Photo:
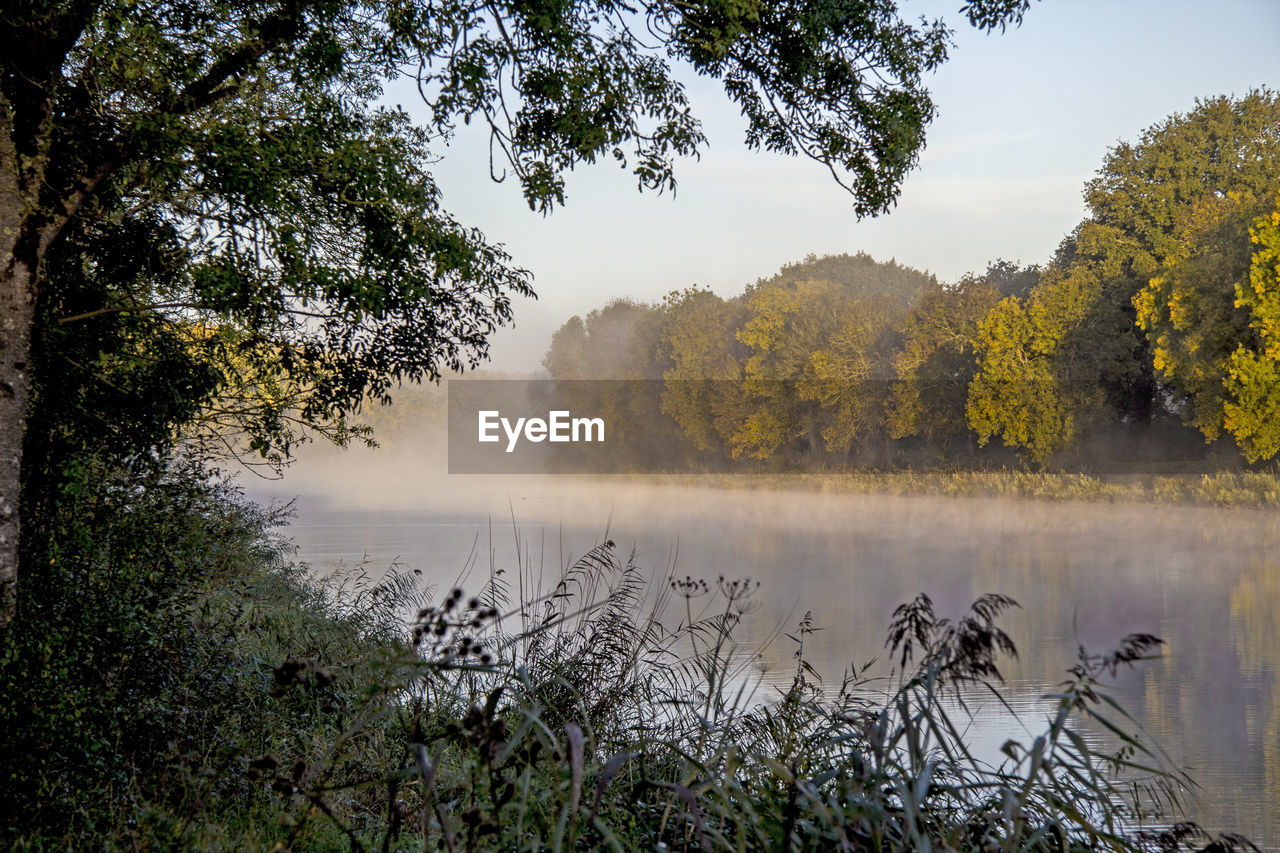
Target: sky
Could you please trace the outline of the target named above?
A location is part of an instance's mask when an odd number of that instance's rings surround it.
[[[895,209],[875,219],[855,217],[850,197],[818,162],[751,151],[743,142],[745,123],[714,80],[686,78],[691,100],[710,141],[701,158],[678,163],[676,195],[638,192],[633,176],[608,161],[569,174],[566,205],[546,217],[528,210],[516,181],[490,181],[485,134],[464,127],[434,169],[446,209],[465,225],[479,228],[533,274],[538,300],[516,299],[514,327],[501,330],[491,339],[491,369],[521,373],[536,370],[554,331],[567,319],[622,297],[658,302],[666,293],[696,284],[728,297],[805,255],[865,252],[880,260],[893,259],[952,281],[997,259],[1042,264],[1084,215],[1083,184],[1098,170],[1108,149],[1121,141],[1136,141],[1143,130],[1173,113],[1192,110],[1198,98],[1280,86],[1280,0],[1036,0],[1020,27],[988,35],[972,29],[957,12],[961,0],[901,0],[904,17],[944,18],[956,32],[950,60],[926,81],[938,109],[917,169],[907,178]]]

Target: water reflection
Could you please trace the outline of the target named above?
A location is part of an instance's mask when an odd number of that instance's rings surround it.
[[[806,654],[826,680],[838,681],[847,667],[879,655],[892,608],[924,590],[942,615],[958,616],[982,592],[1009,594],[1023,605],[1004,623],[1022,653],[1004,672],[1033,709],[1034,697],[1059,680],[1081,644],[1101,652],[1132,631],[1150,632],[1167,639],[1164,657],[1120,677],[1116,694],[1178,762],[1192,769],[1203,788],[1195,817],[1211,828],[1240,830],[1266,846],[1280,849],[1280,699],[1277,695],[1280,629],[1280,520],[1275,513],[1191,508],[828,495],[642,487],[626,481],[588,483],[526,479],[487,483],[482,479],[439,492],[302,502],[292,533],[302,557],[318,567],[368,558],[375,567],[399,559],[446,587],[467,567],[483,579],[492,567],[526,566],[551,578],[563,562],[583,553],[608,535],[659,576],[674,564],[681,574],[761,579],[760,606],[742,625],[750,638],[760,641],[810,610],[823,631],[808,637]],[[763,656],[784,681],[794,665],[789,641],[779,640]],[[994,711],[977,733],[993,742],[1026,733],[1000,730]]]

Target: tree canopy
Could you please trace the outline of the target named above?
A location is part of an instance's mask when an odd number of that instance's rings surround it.
[[[642,423],[647,433],[662,436],[664,450],[684,444],[712,459],[842,458],[885,434],[882,415],[901,327],[913,302],[938,284],[934,277],[894,262],[878,262],[864,253],[806,258],[748,286],[742,294],[729,300],[697,287],[670,294],[660,306],[617,301],[582,318],[572,317],[554,335],[544,365],[555,380],[644,380],[627,387],[630,411],[603,397],[616,392],[616,383],[591,383],[583,388],[597,398],[577,401],[619,424]],[[659,405],[649,405],[655,390],[661,395]],[[570,381],[565,394],[576,393]]]
[[[1016,265],[1001,261],[992,264],[984,276],[968,275],[953,285],[937,284],[923,293],[914,305],[903,326],[901,347],[894,357],[895,381],[886,408],[887,431],[894,439],[915,435],[943,445],[967,433],[966,404],[969,386],[976,369],[976,347],[979,326],[1002,295],[1028,289],[1039,273],[1035,268],[1020,270]]]
[[[1195,222],[1234,193],[1266,199],[1280,186],[1280,97],[1261,88],[1237,99],[1224,96],[1200,100],[1187,114],[1176,114],[1146,130],[1137,143],[1123,143],[1112,149],[1084,193],[1091,215],[1065,240],[1039,284],[1024,297],[999,306],[983,329],[978,372],[970,398],[971,420],[981,439],[996,437],[1041,462],[1070,445],[1093,424],[1144,421],[1159,413],[1171,390],[1175,410],[1187,404],[1195,411],[1197,391],[1176,381],[1162,389],[1151,336],[1139,328],[1151,311],[1134,302],[1164,266],[1187,256],[1186,241],[1197,233]],[[1237,227],[1235,257],[1244,258],[1247,234]],[[1206,329],[1221,324],[1208,315],[1194,317],[1195,326]],[[1219,328],[1211,334],[1230,337],[1233,332]]]
[[[1280,450],[1280,437],[1276,425],[1280,412],[1277,377],[1280,348],[1276,344],[1280,311],[1280,281],[1277,277],[1277,225],[1280,221],[1280,197],[1265,203],[1248,196],[1233,193],[1230,197],[1205,201],[1189,217],[1178,246],[1159,272],[1134,299],[1140,325],[1151,345],[1155,367],[1164,381],[1186,401],[1185,420],[1212,441],[1225,433],[1233,436],[1250,462],[1271,458]]]

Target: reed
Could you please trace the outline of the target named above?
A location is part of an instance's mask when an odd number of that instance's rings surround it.
[[[795,646],[795,670],[789,687],[776,701],[760,702],[748,687],[752,653],[734,640],[734,629],[751,608],[759,586],[748,579],[670,577],[657,590],[648,586],[633,559],[620,559],[614,543],[607,541],[568,567],[548,594],[514,601],[499,574],[472,598],[457,590],[417,610],[397,673],[368,708],[351,716],[348,744],[377,717],[385,727],[380,743],[396,752],[397,772],[371,786],[385,796],[381,806],[346,810],[352,849],[793,851],[1250,849],[1247,840],[1230,834],[1214,836],[1176,818],[1193,783],[1169,763],[1106,692],[1111,676],[1158,653],[1159,638],[1132,634],[1106,655],[1083,653],[1050,697],[1051,711],[1037,735],[1004,743],[998,764],[975,756],[965,738],[974,690],[1004,697],[999,664],[1017,652],[998,620],[1016,602],[998,595],[984,595],[957,621],[939,618],[923,594],[891,615],[886,646],[893,667],[877,677],[860,668],[837,685],[822,685],[804,657],[804,640],[817,628],[807,615],[788,637]],[[306,786],[305,778],[282,796],[301,826],[329,794],[325,785]]]

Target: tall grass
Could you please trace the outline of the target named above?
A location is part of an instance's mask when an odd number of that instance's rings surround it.
[[[497,575],[471,599],[457,589],[416,611],[402,658],[390,662],[378,696],[368,696],[337,741],[358,752],[374,719],[381,720],[380,748],[393,748],[396,771],[366,787],[363,811],[338,791],[330,771],[294,773],[278,760],[268,781],[300,824],[318,812],[343,825],[352,849],[495,850],[1087,850],[1248,849],[1248,841],[1232,835],[1213,836],[1175,819],[1191,781],[1169,765],[1105,691],[1108,678],[1156,653],[1158,638],[1133,634],[1108,654],[1082,654],[1049,700],[1053,707],[1036,736],[1004,743],[998,763],[975,755],[966,740],[972,690],[1003,696],[999,663],[1016,652],[998,619],[1015,602],[997,595],[982,596],[959,621],[942,620],[924,595],[898,609],[887,624],[892,673],[874,678],[863,668],[836,685],[822,685],[804,658],[804,640],[816,628],[807,616],[789,636],[797,651],[791,686],[775,701],[759,702],[746,685],[752,655],[734,641],[734,629],[751,606],[758,586],[747,580],[670,578],[658,589],[649,588],[632,560],[620,560],[613,543],[606,542],[569,566],[549,594],[514,601]],[[1097,729],[1110,733],[1109,747],[1098,746]],[[336,752],[330,760],[337,767],[349,758]]]

